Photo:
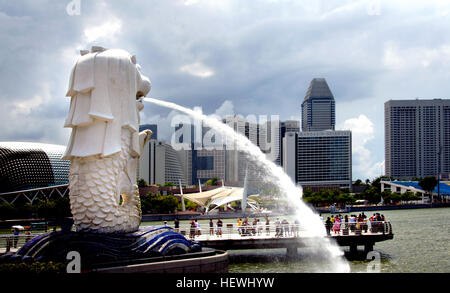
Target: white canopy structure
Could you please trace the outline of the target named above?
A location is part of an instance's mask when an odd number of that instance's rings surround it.
[[[244,193],[244,188],[238,187],[222,186],[212,190],[195,193],[183,194],[183,197],[196,203],[201,206],[206,208],[206,212],[210,212],[210,207],[215,206],[212,210],[216,209],[220,206],[225,205],[234,201],[244,201],[244,198],[248,198]],[[258,204],[255,200],[247,199],[247,204],[253,209],[257,209]]]
[[[185,198],[192,201],[205,208],[207,213],[214,210],[223,205],[226,205],[234,201],[241,201],[241,207],[244,212],[248,205],[253,210],[259,210],[259,203],[252,199],[248,199],[248,169],[246,169],[246,173],[243,188],[239,187],[234,187],[224,186],[224,183],[222,179],[222,186],[212,190],[202,192],[201,185],[199,179],[199,188],[200,192],[196,193],[187,194],[183,194],[183,193],[180,181],[180,193],[182,200]],[[211,206],[215,206],[214,208],[210,210]],[[255,197],[260,195],[256,194]]]

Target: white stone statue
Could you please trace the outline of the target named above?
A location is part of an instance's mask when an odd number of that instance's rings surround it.
[[[81,55],[72,71],[67,96],[71,97],[70,109],[64,126],[72,128],[70,139],[63,159],[71,160],[69,177],[70,203],[74,222],[78,230],[88,230],[102,232],[132,232],[137,230],[141,221],[140,199],[136,182],[136,172],[138,159],[145,144],[150,138],[152,133],[148,130],[139,133],[139,111],[143,109],[142,99],[151,89],[150,79],[140,74],[140,67],[136,63],[136,58],[123,50],[92,47],[91,51],[81,51]]]

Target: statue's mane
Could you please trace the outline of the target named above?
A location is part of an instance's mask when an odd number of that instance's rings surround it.
[[[128,128],[135,137],[139,129],[139,117],[136,105],[136,95],[140,92],[148,92],[150,88],[150,82],[142,82],[148,80],[140,74],[138,65],[136,63],[136,57],[121,49],[108,49],[94,45],[90,50],[80,50],[80,56],[72,70],[68,90],[66,96],[71,97],[71,106],[64,125],[73,129],[72,133],[80,132],[75,128],[81,128],[85,131],[89,131],[89,127],[101,128],[96,123],[106,123],[103,146],[99,147],[83,147],[83,151],[77,151],[77,136],[73,137],[75,146],[73,155],[78,156],[82,153],[87,155],[98,154],[106,156],[120,151],[120,133],[122,127]],[[71,158],[72,148],[69,147],[66,158]],[[143,90],[140,88],[145,85]]]

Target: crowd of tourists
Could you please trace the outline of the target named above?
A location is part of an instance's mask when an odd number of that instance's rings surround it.
[[[361,214],[357,215],[354,214],[342,216],[341,214],[335,215],[330,216],[332,217],[327,217],[327,220],[325,222],[325,227],[328,235],[331,235],[331,230],[334,234],[338,234],[342,231],[344,235],[348,233],[348,231],[354,232],[356,233],[363,232],[367,233],[370,225],[370,232],[376,232],[380,229],[382,229],[383,222],[385,222],[385,216],[379,213],[374,213],[372,217],[368,217],[362,212]]]
[[[247,216],[243,221],[240,217],[237,223],[238,231],[241,236],[249,236],[262,235],[265,233],[266,236],[269,236],[271,232],[270,218],[266,216],[264,224],[259,218],[255,218],[251,223]],[[281,221],[278,217],[275,222],[275,237],[283,237],[298,236],[298,225],[299,223],[296,219],[291,225],[285,218]]]
[[[238,220],[237,223],[237,227],[238,233],[242,236],[262,235],[264,229],[264,225],[260,219],[258,218],[253,218],[255,219],[251,222],[247,216],[243,221],[240,217]],[[267,227],[270,225],[270,221],[268,217],[266,217],[265,227],[266,226]],[[266,229],[267,232],[267,228]]]
[[[209,234],[212,235],[217,235],[218,237],[222,237],[223,230],[222,232],[223,225],[223,221],[219,218],[216,222],[215,226],[214,223],[212,219],[210,219],[209,224]],[[191,219],[190,226],[190,238],[192,239],[198,236],[202,235],[200,224],[197,219]],[[176,219],[175,225],[175,229],[179,228],[179,223]]]
[[[337,234],[347,235],[350,231],[356,234],[370,231],[374,233],[384,230],[383,226],[386,219],[381,213],[374,213],[371,217],[367,217],[363,212],[358,215],[354,214],[348,215],[332,215],[326,219],[325,224],[327,235]],[[242,236],[271,235],[271,221],[267,215],[263,221],[256,217],[252,221],[247,217],[243,219],[239,218],[237,221],[237,232]],[[286,219],[281,220],[278,217],[274,223],[275,237],[299,237],[299,221],[296,219],[291,223]],[[209,235],[212,236],[222,237],[223,231],[223,222],[220,218],[214,223],[213,219],[209,219]],[[199,223],[197,219],[191,219],[190,226],[190,239],[203,234]],[[175,218],[174,225],[177,232],[179,229],[179,220]],[[227,225],[232,226],[232,224]]]

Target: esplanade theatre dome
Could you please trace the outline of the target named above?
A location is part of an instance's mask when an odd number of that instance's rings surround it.
[[[68,178],[70,161],[64,160],[60,160],[66,148],[65,146],[49,144],[24,142],[0,142],[0,193],[30,189],[35,188],[59,185],[68,184]]]

